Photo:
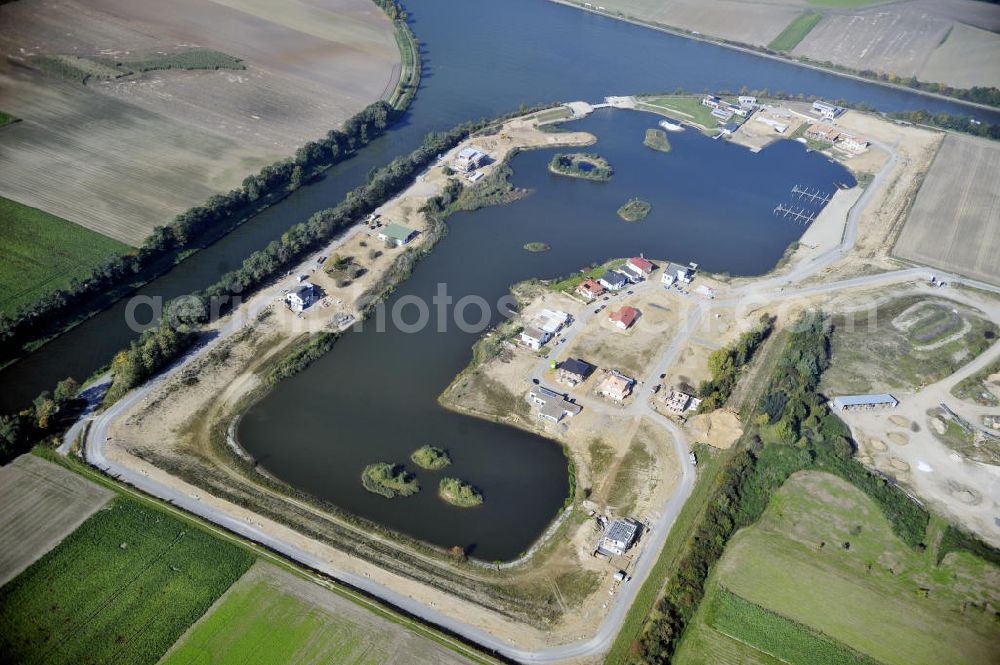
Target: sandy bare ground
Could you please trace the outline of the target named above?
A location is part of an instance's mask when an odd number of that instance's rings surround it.
[[[112,492],[56,465],[30,454],[25,454],[0,469],[0,531],[0,585],[5,584],[64,539],[89,517],[112,498]]]
[[[0,106],[25,120],[0,136],[0,195],[40,208],[133,245],[139,244],[152,228],[215,193],[230,189],[265,164],[292,155],[297,147],[326,133],[361,108],[390,92],[399,71],[399,56],[391,23],[370,0],[295,0],[280,5],[254,0],[156,2],[119,0],[48,2],[25,0],[0,6],[0,50],[6,56],[0,66]],[[171,51],[194,47],[212,48],[244,60],[246,70],[192,71],[169,70],[82,85],[44,75],[26,66],[31,55],[125,56],[134,52]]]
[[[688,420],[688,427],[695,441],[705,443],[717,448],[726,449],[731,448],[743,433],[742,424],[734,413],[721,409],[709,413],[695,416]]]
[[[1000,163],[1000,147],[989,141],[951,135],[945,140],[917,197],[911,213],[894,249],[894,254],[902,258],[923,263],[993,283],[1000,282]]]

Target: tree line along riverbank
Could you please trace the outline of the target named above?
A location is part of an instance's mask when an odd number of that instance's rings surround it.
[[[334,207],[318,211],[305,220],[294,225],[278,240],[248,256],[238,268],[226,274],[206,289],[165,304],[163,320],[158,327],[148,330],[118,353],[112,363],[112,381],[104,402],[107,406],[172,363],[198,341],[201,326],[207,323],[213,302],[222,303],[217,314],[226,314],[236,295],[246,298],[274,278],[282,275],[343,230],[409,186],[417,175],[443,154],[474,133],[491,130],[506,120],[552,106],[548,104],[529,109],[525,108],[495,118],[462,123],[448,131],[428,134],[420,147],[372,172],[367,182],[351,191]],[[9,460],[41,440],[53,440],[71,424],[83,406],[81,401],[59,390],[60,399],[47,390],[19,412],[0,416],[0,461]],[[299,372],[331,348],[339,335],[327,332],[312,336],[304,344],[296,346],[272,371],[270,381],[275,382]],[[398,258],[391,271],[365,294],[365,311],[387,296],[399,281],[406,277],[412,264],[421,254],[408,251]],[[462,189],[448,188],[428,204],[426,213],[439,222],[442,215],[457,209],[485,205],[495,197],[491,194],[481,201],[478,194],[461,197]],[[390,109],[384,101],[374,106],[383,109],[372,118],[365,117],[354,124],[358,137],[374,135],[388,127]],[[514,195],[504,177],[488,190]]]
[[[13,314],[0,314],[0,367],[37,348],[167,272],[197,251],[211,244],[335,165],[347,160],[397,122],[411,102],[419,85],[421,70],[419,49],[402,7],[394,0],[372,0],[392,20],[401,61],[400,74],[388,98],[371,104],[325,136],[301,146],[293,156],[264,166],[258,173],[247,176],[239,188],[212,196],[205,202],[179,214],[171,221],[159,227],[135,250],[111,256],[68,284],[22,306]]]

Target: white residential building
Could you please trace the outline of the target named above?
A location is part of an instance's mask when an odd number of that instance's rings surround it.
[[[537,350],[551,339],[551,334],[528,325],[520,334],[520,340],[527,346],[535,350]]]
[[[311,283],[307,281],[303,282],[285,296],[285,302],[292,311],[297,312],[302,312],[313,304],[317,300],[316,287]]]
[[[453,168],[457,171],[467,173],[474,171],[484,165],[489,157],[486,154],[474,148],[468,147],[460,151],[453,163]]]
[[[662,277],[662,283],[666,286],[670,286],[677,282],[688,284],[693,281],[696,271],[697,265],[692,263],[688,266],[684,266],[670,262],[666,268]]]

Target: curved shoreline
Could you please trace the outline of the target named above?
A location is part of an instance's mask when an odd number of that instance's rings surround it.
[[[148,384],[136,390],[98,419],[87,438],[86,447],[89,459],[94,465],[112,475],[118,475],[129,482],[254,541],[261,542],[288,557],[374,595],[433,625],[441,626],[504,656],[530,662],[551,662],[570,658],[596,655],[608,647],[640,587],[651,569],[676,517],[676,512],[684,503],[695,476],[685,469],[684,480],[688,492],[677,491],[669,500],[649,537],[649,550],[643,550],[633,584],[627,586],[616,597],[598,632],[589,639],[570,642],[560,646],[533,650],[505,641],[481,628],[439,611],[402,592],[342,570],[289,542],[256,529],[183,495],[176,496],[176,490],[142,476],[125,465],[114,465],[103,458],[107,429],[116,418],[128,411],[126,402],[137,403],[168,375],[180,368],[175,367]],[[757,294],[777,300],[797,295],[795,288],[779,296],[771,291],[786,279],[798,281],[819,273],[827,258],[831,264],[853,247],[858,217],[892,163],[890,161],[851,211],[847,229],[839,247],[783,277],[770,275],[754,278],[748,288],[742,288],[743,296],[756,290]],[[800,288],[809,293],[868,284],[911,280],[928,271],[919,268]],[[671,430],[682,464],[685,458],[683,435],[675,428]],[[545,533],[555,533],[559,522],[572,511],[564,511]],[[970,281],[949,277],[950,281],[965,283]],[[669,352],[676,353],[680,347],[676,343]],[[721,300],[705,309],[726,303]],[[671,360],[667,354],[662,362]]]
[[[124,299],[134,295],[150,284],[165,277],[193,256],[207,249],[289,197],[297,190],[281,190],[271,192],[261,197],[260,204],[238,214],[218,225],[222,228],[209,227],[194,245],[176,252],[171,256],[165,255],[151,265],[147,278],[126,280],[107,290],[112,294],[109,298],[107,293],[97,295],[81,305],[83,313],[76,316],[70,314],[57,318],[64,323],[56,323],[41,336],[27,341],[5,358],[0,359],[0,381],[3,381],[3,372],[25,359],[43,351],[48,344],[71,332],[78,327],[112,308]],[[400,53],[400,62],[395,80],[388,82],[382,97],[400,114],[406,111],[419,89],[422,69],[419,44],[405,19],[389,19],[393,25],[394,38]],[[347,159],[315,166],[308,180],[318,180],[333,167],[351,161],[358,151]],[[408,48],[414,63],[407,68],[404,57],[404,44]],[[200,202],[187,210],[205,205]],[[373,2],[377,9],[384,12],[377,2]],[[353,113],[345,122],[357,114]],[[391,129],[395,122],[385,129]]]

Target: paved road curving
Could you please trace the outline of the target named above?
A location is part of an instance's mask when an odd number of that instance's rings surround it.
[[[91,408],[71,429],[59,451],[65,454],[87,420],[93,419],[85,441],[85,460],[109,475],[305,565],[349,585],[362,590],[425,621],[441,627],[508,658],[527,663],[548,663],[603,654],[612,644],[639,589],[648,576],[679,513],[692,490],[696,473],[689,460],[686,436],[671,420],[653,411],[645,394],[640,394],[626,410],[614,409],[615,414],[631,413],[654,418],[672,434],[675,453],[681,465],[681,481],[644,537],[631,582],[621,586],[596,634],[586,639],[540,650],[526,650],[366,578],[343,571],[288,542],[268,534],[224,512],[202,503],[196,496],[188,495],[106,458],[104,452],[110,426],[176,372],[235,331],[271,302],[283,284],[279,284],[252,302],[245,317],[233,317],[214,338],[153,379],[127,395],[108,410],[94,417]],[[693,305],[683,328],[664,351],[645,381],[650,386],[674,361],[706,312],[753,298],[765,304],[802,296],[862,286],[898,283],[927,278],[928,269],[908,269],[794,289],[787,286],[815,275],[844,256],[854,245],[860,213],[897,160],[891,146],[883,146],[892,156],[850,212],[841,244],[787,274],[763,279],[729,294],[725,300],[706,301],[689,297]],[[936,271],[945,280],[1000,293],[1000,288]],[[568,343],[594,314],[590,307],[564,335]],[[634,290],[663,288],[655,282],[644,282]],[[610,408],[596,400],[587,400],[587,408]],[[334,246],[362,229],[360,224],[347,232]],[[540,379],[545,366],[538,366],[533,376]],[[90,393],[96,403],[102,390]],[[301,265],[311,268],[312,258]]]

